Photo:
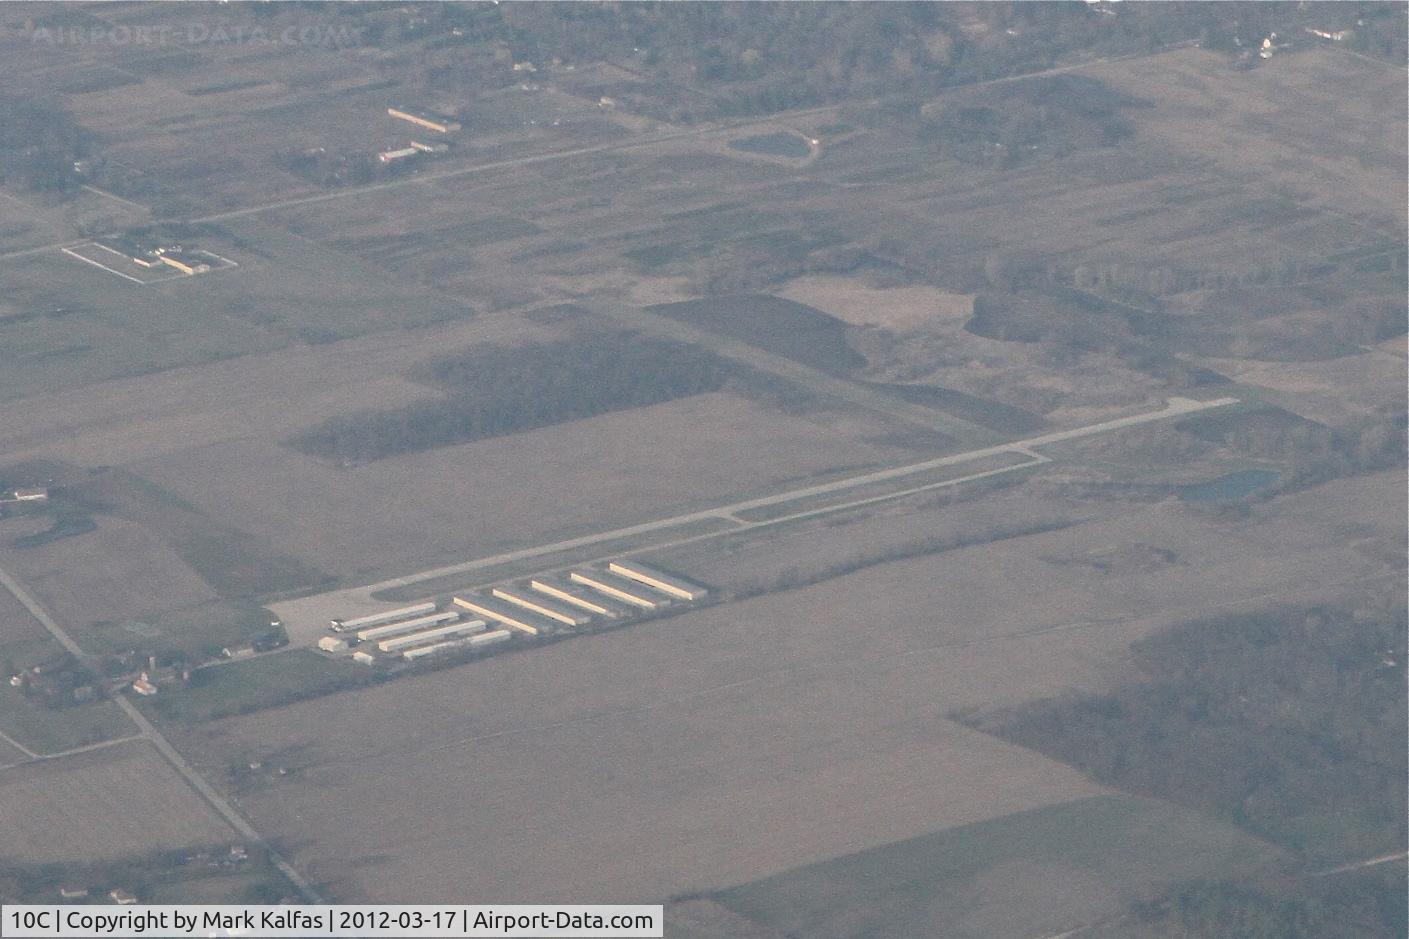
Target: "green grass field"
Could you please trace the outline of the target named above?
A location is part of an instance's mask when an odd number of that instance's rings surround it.
[[[307,697],[312,697],[376,678],[369,669],[346,660],[335,660],[309,650],[293,650],[199,669],[189,687],[164,689],[162,693],[140,703],[154,719],[192,723],[248,712]]]

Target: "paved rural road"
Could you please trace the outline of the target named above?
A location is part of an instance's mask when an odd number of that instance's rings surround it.
[[[270,609],[283,620],[292,640],[308,642],[322,633],[328,618],[355,616],[396,606],[375,600],[372,595],[379,592],[470,572],[492,566],[585,547],[612,540],[657,532],[710,519],[733,519],[737,513],[819,495],[828,494],[1005,453],[1014,453],[1045,461],[1032,448],[1092,436],[1127,427],[1179,417],[1240,402],[1238,398],[1224,397],[1205,402],[1174,396],[1162,410],[1138,414],[872,472],[699,511],[487,557],[399,577],[366,586],[342,589],[272,604]],[[787,519],[779,518],[763,524],[773,524]]]
[[[182,757],[158,729],[121,693],[112,698],[139,730],[139,736],[150,741],[163,757],[186,781],[242,838],[265,849],[271,861],[310,902],[318,903],[323,901],[317,890],[253,828],[251,824]],[[87,661],[89,657],[32,595],[8,573],[0,568],[0,582],[44,627],[61,646],[81,661]]]

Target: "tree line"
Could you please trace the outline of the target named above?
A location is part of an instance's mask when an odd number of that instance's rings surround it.
[[[1319,863],[1355,860],[1403,848],[1406,840],[1406,720],[1404,696],[1406,614],[1401,598],[1388,591],[1351,607],[1284,608],[1190,623],[1164,631],[1133,648],[1141,679],[1105,695],[1073,695],[1024,707],[993,719],[964,718],[1001,736],[1079,768],[1098,781],[1130,791],[1174,801],[1223,818]]]
[[[437,447],[456,445],[718,390],[736,373],[733,365],[695,347],[618,332],[513,347],[487,346],[441,359],[430,367],[430,380],[448,391],[447,397],[390,410],[368,410],[329,419],[296,438],[292,445],[306,453],[346,464],[356,464]]]
[[[55,101],[36,98],[4,95],[0,99],[0,183],[12,183],[31,190],[45,192],[63,192],[78,188],[82,181],[73,164],[88,155],[92,146],[92,136],[77,124],[69,113]]]
[[[1190,41],[1232,53],[1255,47],[1271,32],[1313,40],[1301,29],[1352,30],[1346,44],[1402,63],[1405,53],[1403,6],[1367,3],[1130,5],[1104,13],[1076,4],[675,4],[654,2],[616,5],[560,3],[422,6],[396,26],[372,17],[365,41],[389,48],[406,41],[457,49],[458,56],[426,66],[426,84],[447,90],[509,86],[521,77],[512,71],[514,61],[585,63],[612,60],[637,76],[604,90],[637,111],[673,121],[693,121],[763,114],[851,99],[925,93],[1045,68],[1073,57],[1128,55]]]
[[[958,719],[1073,765],[1101,783],[1179,803],[1222,818],[1293,852],[1301,863],[1248,880],[1185,882],[1139,908],[1117,928],[1120,936],[1254,937],[1301,939],[1403,936],[1406,923],[1403,866],[1325,878],[1309,875],[1320,869],[1404,850],[1409,833],[1406,817],[1406,712],[1405,707],[1406,611],[1398,588],[1368,593],[1354,605],[1289,607],[1189,623],[1165,631],[1133,647],[1140,677],[1106,695],[1075,694],[987,717],[959,714]]]

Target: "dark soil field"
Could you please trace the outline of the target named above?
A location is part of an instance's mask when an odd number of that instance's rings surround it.
[[[1267,864],[1278,854],[1274,848],[1238,831],[1181,813],[1160,802],[1104,796],[1014,814],[858,853],[711,894],[710,899],[754,924],[782,932],[800,928],[813,937],[891,936],[918,939],[939,934],[964,939],[1000,935],[1041,935],[1045,930],[1081,924],[1090,914],[1090,897],[1134,903],[1148,896],[1166,876],[1224,877],[1247,874]],[[1172,858],[1185,859],[1182,873],[1171,864]]]
[[[762,295],[718,298],[652,307],[648,312],[681,320],[703,330],[714,332],[755,345],[768,351],[829,373],[847,373],[865,364],[865,360],[847,345],[846,324],[820,311],[792,301]]]
[[[0,855],[0,862],[11,864],[54,863],[79,859],[89,863],[131,855],[133,845],[142,844],[153,850],[169,850],[231,841],[232,832],[166,764],[146,742],[134,742],[91,753],[8,769],[0,777],[0,825],[12,835]]]

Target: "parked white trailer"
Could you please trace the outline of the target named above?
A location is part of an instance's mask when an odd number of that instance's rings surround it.
[[[361,641],[376,641],[393,636],[430,628],[459,620],[461,615],[458,611],[452,610],[358,631],[357,638]]]
[[[707,592],[705,588],[665,573],[636,561],[613,561],[608,564],[609,571],[652,588],[676,599],[695,601],[705,596]]]
[[[350,632],[395,621],[419,616],[434,612],[435,602],[426,602],[411,606],[385,611],[347,620],[339,619],[330,620],[334,632]]]
[[[654,610],[665,603],[647,595],[638,584],[612,574],[595,571],[576,570],[570,573],[570,578],[573,582],[585,585],[607,596],[627,603],[645,610]]]
[[[490,590],[493,596],[568,626],[575,627],[590,624],[592,616],[582,610],[559,603],[551,599],[532,596],[526,592],[499,587]]]
[[[468,642],[473,647],[478,647],[492,644],[508,640],[512,635],[511,631],[507,629],[500,629],[494,631],[482,633],[471,637]]]
[[[377,644],[380,651],[386,653],[398,651],[432,641],[484,630],[487,626],[483,620],[470,620],[462,622],[452,623],[428,630],[396,636],[382,640]]]

